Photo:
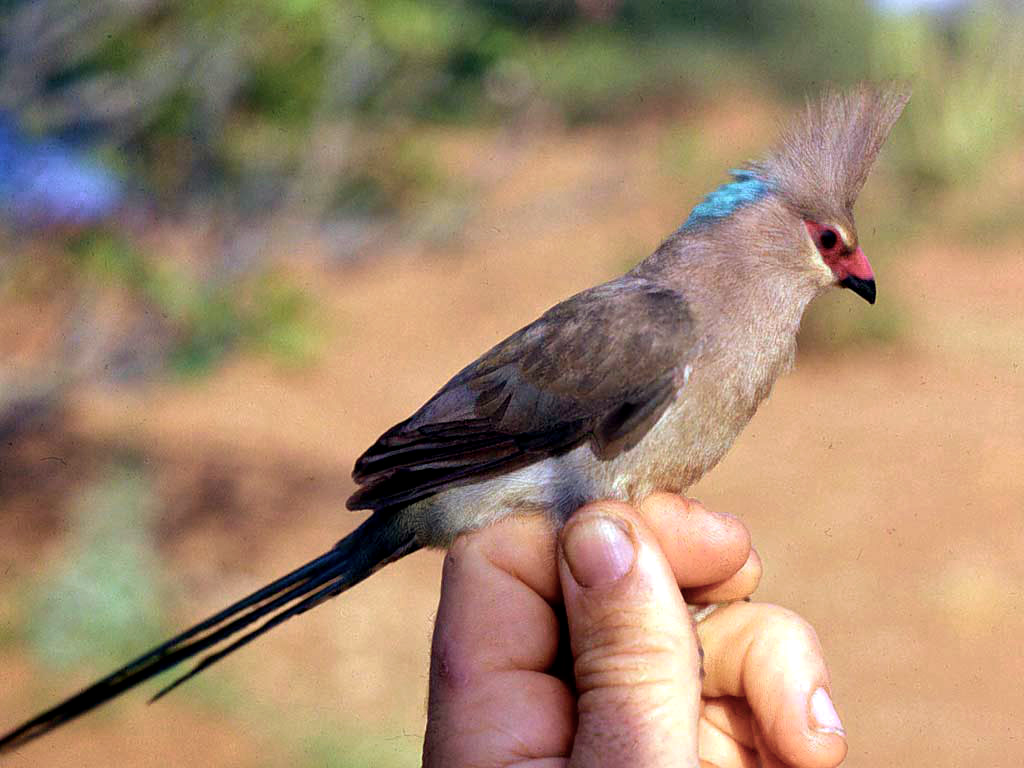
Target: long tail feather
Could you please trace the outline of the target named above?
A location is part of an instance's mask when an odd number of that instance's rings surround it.
[[[273,616],[255,629],[248,632],[225,647],[200,659],[192,669],[159,691],[151,698],[151,702],[157,700],[221,659],[255,639],[288,619],[300,614],[341,593],[352,585],[344,583],[343,577],[326,578],[316,583],[326,585],[317,592]],[[386,561],[382,561],[375,570],[384,565],[408,554],[419,547],[411,543]],[[306,586],[301,594],[308,594],[315,586]],[[244,623],[248,624],[257,617],[253,617]]]
[[[271,617],[226,646],[202,658],[191,670],[157,693],[152,700],[156,700],[219,660],[281,623],[350,588],[382,566],[420,548],[412,537],[403,534],[395,516],[377,513],[329,551],[145,653],[114,672],[0,737],[0,753],[14,749],[99,706],[138,684],[228,639],[265,616]]]

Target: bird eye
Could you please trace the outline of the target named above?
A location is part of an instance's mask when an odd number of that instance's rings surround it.
[[[825,228],[820,234],[819,240],[821,247],[825,250],[831,250],[838,244],[838,234],[832,229]]]

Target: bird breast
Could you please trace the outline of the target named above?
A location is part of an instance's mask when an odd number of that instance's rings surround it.
[[[636,502],[656,491],[684,492],[722,459],[763,400],[768,397],[777,377],[792,366],[796,342],[790,341],[771,348],[753,346],[748,349],[733,348],[729,355],[713,352],[699,357],[683,369],[680,388],[675,399],[646,436],[631,450],[603,463],[594,462],[587,456],[588,446],[582,446],[566,456],[566,463],[574,466],[568,475],[590,468],[592,475],[590,494],[593,498],[611,497]]]
[[[560,525],[580,506],[594,500],[609,498],[638,503],[655,491],[684,492],[720,461],[769,391],[777,376],[791,364],[793,344],[747,349],[733,348],[728,356],[711,350],[711,354],[702,354],[680,370],[680,388],[675,399],[638,445],[609,459],[598,458],[588,441],[560,456],[552,456],[516,470],[471,484],[449,488],[406,509],[422,545],[446,547],[461,533],[478,529],[515,514],[549,514]]]

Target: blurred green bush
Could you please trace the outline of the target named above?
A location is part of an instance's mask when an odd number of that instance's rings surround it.
[[[155,498],[147,478],[137,462],[129,461],[112,466],[106,475],[87,487],[74,503],[72,528],[67,539],[68,552],[50,571],[36,590],[27,596],[25,629],[30,646],[51,668],[66,669],[87,664],[103,667],[131,656],[160,639],[166,631],[163,609],[166,595],[162,566],[157,554],[150,527],[155,511]]]
[[[434,133],[423,129],[441,122],[488,123],[527,113],[538,105],[570,121],[624,120],[665,103],[709,103],[725,90],[794,99],[828,81],[899,77],[913,81],[916,94],[887,151],[894,161],[901,198],[925,205],[932,195],[974,177],[1024,130],[1024,26],[1020,9],[996,2],[963,3],[940,13],[892,14],[866,2],[786,0],[768,4],[745,0],[371,0],[151,0],[111,4],[101,0],[16,0],[0,5],[3,41],[0,69],[0,106],[14,111],[37,132],[82,142],[132,180],[148,211],[164,216],[201,212],[245,234],[278,216],[315,222],[348,222],[356,233],[381,230],[382,222],[405,222],[418,237],[448,238],[464,220],[465,193],[435,160]],[[309,359],[317,345],[308,302],[262,259],[224,257],[189,275],[147,255],[116,227],[75,235],[64,267],[73,281],[95,278],[97,263],[166,326],[165,359],[175,371],[203,372],[235,348],[265,349],[290,362]],[[1005,224],[1016,213],[977,204],[969,218]],[[893,331],[863,329],[882,339]]]
[[[912,185],[942,188],[971,181],[999,151],[1024,133],[1024,110],[1020,101],[1024,90],[1024,16],[1017,10],[992,3],[979,3],[955,18],[942,18],[921,14],[898,17],[881,17],[873,28],[871,76],[910,79],[915,87],[914,96],[896,134],[894,152],[905,180]]]
[[[317,336],[312,320],[313,313],[309,300],[286,276],[271,269],[257,271],[244,279],[228,282],[205,282],[165,261],[148,257],[124,239],[105,231],[88,232],[70,241],[68,250],[74,269],[82,278],[124,289],[135,302],[153,308],[160,318],[169,341],[168,358],[174,371],[187,375],[204,374],[231,350],[239,346],[270,353],[277,361],[290,364],[306,362],[315,353]]]
[[[987,154],[1006,132],[1020,127],[1021,110],[1006,108],[1018,91],[1024,47],[1019,23],[1008,22],[1008,9],[980,3],[943,16],[884,14],[866,2],[788,0],[767,4],[746,0],[710,1],[440,0],[284,0],[192,2],[173,0],[112,4],[96,0],[10,2],[3,13],[8,39],[2,68],[4,93],[40,130],[87,130],[99,137],[103,155],[134,175],[164,208],[212,198],[254,211],[285,204],[315,157],[316,172],[333,178],[321,196],[302,200],[314,215],[397,211],[410,190],[421,186],[435,193],[445,184],[441,172],[408,174],[399,148],[424,120],[488,121],[541,100],[571,119],[625,119],[646,101],[706,98],[730,84],[794,97],[827,82],[902,75],[919,83],[913,137],[906,149],[908,171],[940,181],[955,178],[961,166]],[[347,129],[330,135],[335,147],[324,153],[322,129],[341,124]]]

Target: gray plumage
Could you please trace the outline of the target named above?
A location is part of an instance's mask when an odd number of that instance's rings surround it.
[[[649,258],[625,275],[562,302],[467,366],[411,417],[386,432],[356,463],[350,508],[373,510],[369,519],[327,553],[179,635],[1,738],[0,751],[22,744],[188,658],[219,646],[178,683],[287,619],[351,587],[387,563],[425,546],[444,547],[460,534],[517,514],[548,514],[557,526],[582,504],[602,497],[638,502],[654,491],[683,492],[719,461],[794,357],[796,334],[806,305],[827,288],[841,284],[874,301],[874,276],[857,243],[852,207],[876,156],[910,94],[900,87],[863,86],[848,93],[828,92],[805,109],[774,150],[734,174],[735,180],[713,192]]]
[[[792,365],[799,322],[808,303],[837,280],[815,251],[802,222],[805,218],[835,223],[856,244],[851,207],[879,150],[910,95],[905,90],[864,86],[850,93],[827,92],[784,133],[780,146],[749,167],[771,192],[709,223],[681,229],[629,274],[564,301],[465,368],[412,417],[389,430],[358,460],[353,476],[360,486],[347,506],[401,516],[400,528],[422,546],[447,546],[459,534],[513,514],[547,511],[560,523],[580,504],[605,497],[637,502],[656,490],[683,492],[719,461],[781,373]]]
[[[877,155],[909,99],[909,89],[899,87],[877,88],[869,84],[847,92],[828,91],[818,100],[808,102],[803,115],[784,131],[775,148],[751,166],[760,174],[775,181],[780,193],[797,213],[812,217],[821,213],[843,212],[852,215],[852,208],[865,182]]]

